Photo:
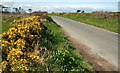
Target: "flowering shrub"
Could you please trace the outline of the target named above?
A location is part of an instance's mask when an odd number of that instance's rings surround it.
[[[34,67],[34,63],[31,62],[33,62],[37,63],[37,65],[45,64],[43,63],[44,61],[44,59],[41,55],[41,57],[37,54],[34,53],[41,51],[39,49],[41,48],[42,50],[42,46],[38,45],[39,44],[39,40],[38,40],[41,36],[43,30],[44,30],[42,25],[42,21],[40,17],[38,16],[32,16],[32,17],[21,19],[23,20],[15,20],[12,24],[12,28],[9,29],[8,32],[4,32],[2,35],[2,58],[3,60],[1,64],[2,66],[2,71],[29,71],[27,70],[31,71],[35,71]]]

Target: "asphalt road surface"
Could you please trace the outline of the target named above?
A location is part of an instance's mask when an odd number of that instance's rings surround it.
[[[108,31],[97,27],[93,26],[83,23],[72,20],[65,18],[64,18],[57,16],[52,16],[52,19],[59,25],[67,32],[69,33],[69,35],[77,40],[77,42],[81,43],[81,42],[91,48],[92,52],[93,52],[106,60],[110,63],[116,66],[117,69],[118,67],[118,34],[113,32]]]

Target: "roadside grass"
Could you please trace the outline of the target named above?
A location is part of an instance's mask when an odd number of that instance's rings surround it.
[[[88,15],[89,16],[82,14],[78,14],[80,15],[74,14],[66,14],[62,15],[59,15],[62,17],[71,19],[77,21],[87,23],[87,24],[95,26],[106,29],[107,30],[114,32],[119,33],[118,30],[118,19],[108,18],[101,18],[97,17],[97,18],[93,16],[92,17]]]
[[[48,42],[41,44],[46,46],[44,47],[51,48],[52,53],[52,57],[48,59],[48,61],[49,69],[55,71],[75,71],[82,72],[84,71],[86,73],[91,73],[91,72],[93,73],[94,71],[94,70],[91,64],[80,54],[79,53],[72,45],[64,34],[63,32],[58,25],[55,24],[50,17],[49,17],[48,21],[44,22],[45,28],[46,30],[47,28],[47,33],[43,35],[42,34],[42,38],[47,39],[47,41]],[[41,42],[42,43],[43,39]]]

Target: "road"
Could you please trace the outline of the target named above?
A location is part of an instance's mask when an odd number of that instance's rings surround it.
[[[110,63],[116,66],[117,69],[118,67],[118,34],[113,32],[108,31],[97,27],[93,26],[83,23],[72,20],[65,18],[64,18],[57,16],[52,16],[52,19],[59,25],[67,32],[69,33],[69,35],[77,40],[77,42],[81,43],[81,42],[91,48],[91,51],[98,55],[109,62]]]

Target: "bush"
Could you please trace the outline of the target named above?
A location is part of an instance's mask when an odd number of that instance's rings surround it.
[[[39,71],[47,69],[45,68],[44,67],[44,61],[45,61],[43,57],[38,55],[37,53],[45,49],[43,48],[42,47],[39,42],[39,39],[43,33],[44,28],[43,27],[41,20],[42,19],[38,16],[35,16],[27,18],[20,20],[14,21],[12,26],[14,26],[8,30],[8,32],[3,33],[2,36],[2,58],[3,60],[1,64],[2,64],[3,70],[4,72],[13,71]]]

